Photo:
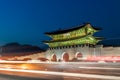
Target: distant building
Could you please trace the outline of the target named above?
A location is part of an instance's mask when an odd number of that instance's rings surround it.
[[[46,43],[49,47],[49,48],[46,52],[45,54],[47,59],[51,60],[52,61],[70,61],[74,59],[84,59],[88,56],[94,56],[101,55],[101,51],[102,45],[97,45],[98,42],[102,40],[102,38],[100,37],[96,37],[92,35],[100,30],[99,28],[95,28],[89,23],[76,27],[70,28],[71,29],[66,29],[62,30],[62,29],[56,31],[50,32],[46,32],[45,34],[50,37],[52,38],[52,40],[44,41],[44,43]]]

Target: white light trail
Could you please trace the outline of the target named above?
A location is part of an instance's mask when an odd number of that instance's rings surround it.
[[[120,80],[120,77],[116,76],[100,75],[92,74],[88,74],[74,73],[60,72],[44,71],[40,71],[32,70],[26,70],[12,69],[8,69],[0,68],[0,70],[7,71],[19,72],[23,72],[34,73],[41,74],[54,75],[63,76],[76,77],[90,78],[104,79],[107,80]]]
[[[110,68],[106,67],[81,67],[81,66],[78,68],[85,69],[109,69],[120,70],[120,68],[112,68],[108,67]]]
[[[35,61],[6,61],[0,60],[0,63],[42,63],[47,64],[45,63],[50,64],[94,64],[92,63],[97,64],[99,63],[89,62],[47,62]]]
[[[0,63],[33,63],[40,64],[38,63],[47,64],[109,64],[116,65],[120,65],[120,63],[103,63],[91,62],[47,62],[35,61],[6,61],[0,60]]]

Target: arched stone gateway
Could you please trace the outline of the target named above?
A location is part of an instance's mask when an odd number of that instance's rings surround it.
[[[52,54],[51,58],[51,62],[52,61],[56,62],[57,60],[56,54]]]
[[[65,52],[63,52],[62,57],[62,61],[66,61],[65,62],[69,61],[69,54]]]
[[[82,58],[83,57],[82,53],[78,52],[75,54],[75,58]]]

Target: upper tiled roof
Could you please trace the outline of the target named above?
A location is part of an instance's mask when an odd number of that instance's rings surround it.
[[[69,32],[75,30],[79,29],[91,23],[86,23],[80,26],[74,27],[67,29],[60,29],[55,31],[49,32],[44,33],[50,35],[53,34],[60,34]],[[102,30],[100,28],[96,28],[92,26],[95,30]]]

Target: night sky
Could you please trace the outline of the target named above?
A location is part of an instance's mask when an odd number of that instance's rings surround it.
[[[44,36],[44,32],[47,32],[56,30],[60,28],[62,28],[62,29],[71,27],[81,25],[82,23],[89,22],[94,26],[98,27],[102,27],[100,28],[104,29],[97,34],[95,34],[101,37],[110,38],[120,38],[120,0],[0,0],[0,45],[3,45],[10,42],[18,42],[22,44],[28,44],[41,46],[41,41],[49,39],[48,38],[45,34]]]

